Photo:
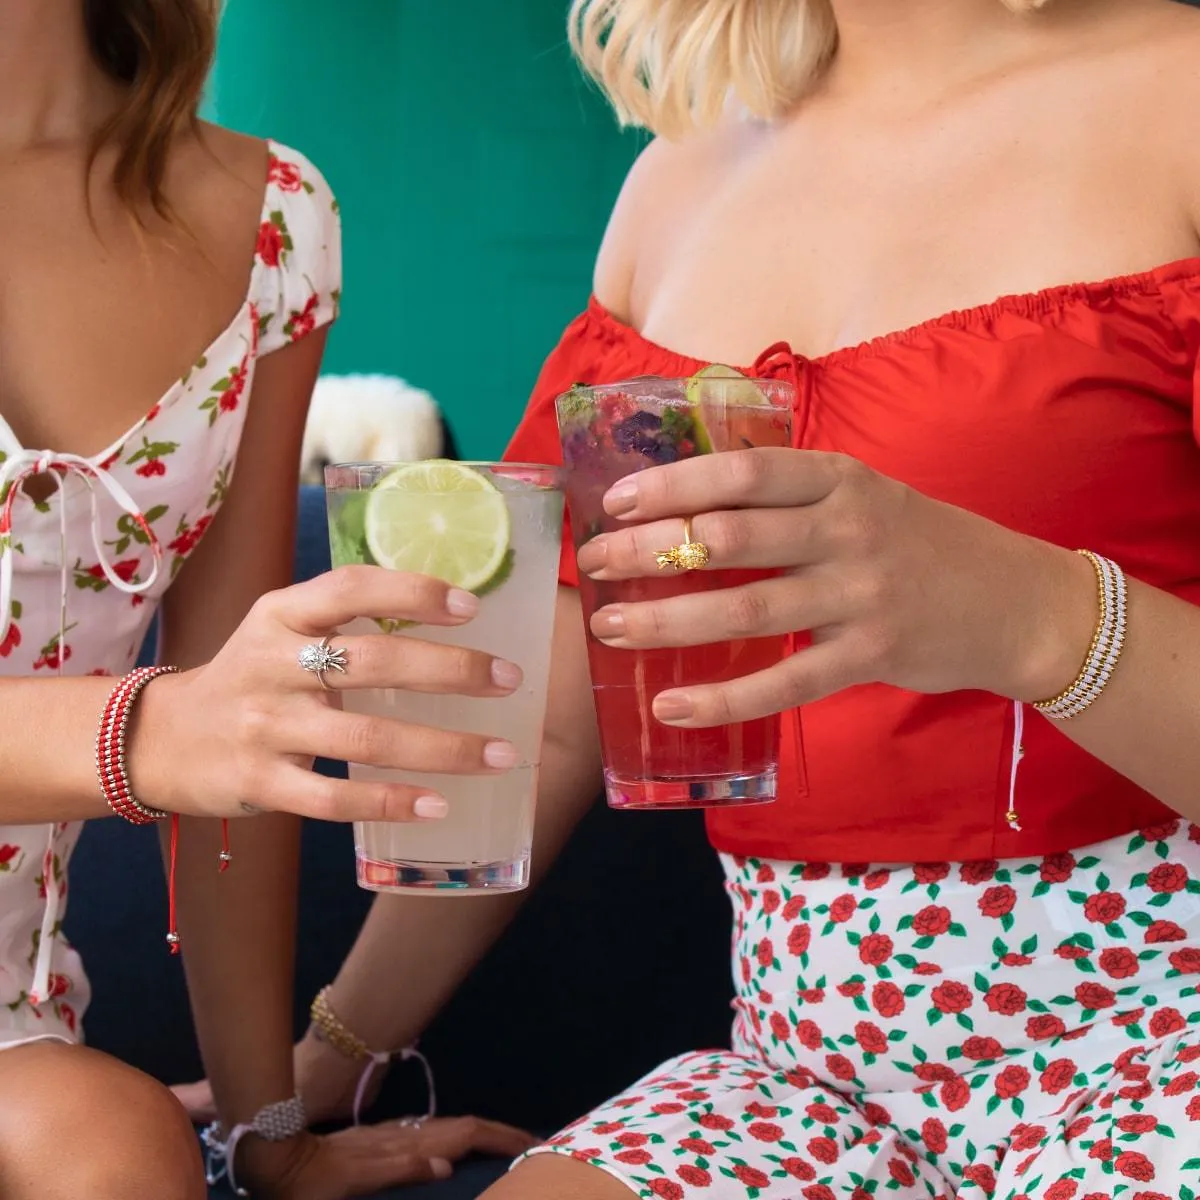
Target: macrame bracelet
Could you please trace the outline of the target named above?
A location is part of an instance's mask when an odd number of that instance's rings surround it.
[[[117,815],[134,825],[146,825],[171,817],[168,886],[169,908],[167,942],[173,954],[179,953],[180,939],[176,924],[176,870],[179,834],[179,816],[142,804],[134,795],[125,757],[128,725],[136,703],[144,688],[157,677],[178,673],[179,668],[173,666],[138,667],[120,680],[109,695],[99,723],[96,746],[96,769],[101,791],[110,809]],[[225,871],[231,861],[227,822],[222,820],[222,848],[219,855],[219,871]]]
[[[298,1093],[290,1099],[272,1104],[260,1109],[251,1122],[236,1125],[227,1136],[220,1122],[214,1122],[201,1132],[201,1139],[205,1149],[205,1171],[207,1184],[212,1187],[224,1177],[236,1195],[244,1197],[251,1193],[239,1186],[236,1179],[235,1161],[237,1148],[242,1138],[248,1135],[255,1135],[269,1142],[286,1141],[303,1133],[307,1127],[307,1119],[302,1099]]]
[[[177,673],[178,667],[163,666],[137,668],[119,681],[110,694],[100,721],[96,745],[96,765],[101,791],[108,805],[113,812],[135,825],[149,824],[167,817],[169,813],[143,805],[134,797],[125,758],[127,728],[136,702],[147,684],[163,675]]]
[[[1090,561],[1096,574],[1099,616],[1088,654],[1079,673],[1070,686],[1056,696],[1034,704],[1035,709],[1050,718],[1063,721],[1077,717],[1093,704],[1105,689],[1120,658],[1125,643],[1127,586],[1124,573],[1117,564],[1088,550],[1080,550],[1081,554]]]
[[[423,1069],[427,1090],[427,1106],[424,1116],[405,1118],[406,1123],[417,1126],[436,1115],[436,1101],[435,1084],[431,1064],[415,1045],[393,1052],[372,1050],[367,1043],[344,1024],[333,1009],[329,1000],[330,987],[326,986],[318,992],[310,1007],[310,1015],[315,1036],[349,1059],[365,1064],[356,1089],[352,1114],[354,1126],[360,1124],[362,1107],[368,1086],[377,1069],[386,1065],[394,1059],[419,1062]]]

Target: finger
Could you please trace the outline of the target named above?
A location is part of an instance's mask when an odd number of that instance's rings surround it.
[[[627,519],[648,520],[726,508],[753,507],[792,507],[816,503],[830,494],[844,476],[849,460],[837,454],[776,448],[760,448],[699,456],[662,467],[650,468],[620,480],[606,494],[603,507],[612,515]]]
[[[271,594],[260,602],[272,616],[296,632],[310,636],[326,634],[358,617],[439,625],[459,625],[472,618],[478,611],[479,600],[471,594],[429,577],[370,566],[346,566]]]
[[[690,524],[691,539],[703,543],[709,550],[708,570],[757,569],[795,565],[822,560],[828,552],[816,512],[792,509],[756,509],[699,513]],[[658,555],[688,540],[681,518],[672,518],[618,530],[592,539],[578,551],[579,570],[597,580],[613,580],[669,573],[669,567],[660,566]]]
[[[476,1127],[472,1141],[472,1148],[475,1152],[496,1157],[515,1157],[538,1145],[540,1140],[527,1132],[502,1123],[476,1119]]]
[[[370,1155],[358,1156],[346,1167],[347,1189],[344,1194],[348,1196],[367,1196],[397,1185],[409,1185],[448,1179],[453,1173],[453,1166],[445,1159],[428,1159],[412,1153],[388,1148],[385,1142]]]
[[[718,684],[697,686],[660,693],[653,702],[653,713],[664,724],[685,728],[700,728],[734,724],[767,716],[819,699],[861,681],[839,639],[834,638],[799,651],[766,670]]]
[[[180,1103],[194,1120],[205,1121],[215,1119],[216,1114],[210,1087],[206,1080],[191,1084],[175,1085],[170,1089]]]
[[[331,778],[297,766],[280,771],[265,785],[257,789],[252,799],[258,809],[284,812],[329,822],[410,822],[442,819],[449,811],[447,802],[433,788],[390,781],[346,780]]]
[[[658,600],[609,605],[592,614],[589,627],[596,638],[616,648],[686,647],[772,636],[829,625],[847,619],[851,611],[841,587],[829,581],[819,585],[816,580],[792,573],[735,587],[691,592]]]
[[[333,690],[368,688],[394,688],[429,694],[454,694],[486,698],[507,695],[520,686],[524,676],[517,665],[481,651],[429,642],[413,636],[377,635],[340,638],[331,643],[331,649],[343,651],[345,663],[341,668],[327,669],[324,673],[325,682]],[[320,690],[320,681],[310,672],[313,689]],[[289,672],[294,670],[294,663],[288,663]]]
[[[439,1118],[423,1123],[416,1135],[416,1146],[425,1153],[441,1155],[452,1160],[458,1160],[472,1153],[500,1156],[517,1156],[538,1142],[528,1133],[504,1124],[470,1116],[450,1118]]]
[[[277,739],[289,753],[312,755],[366,766],[425,773],[452,774],[489,774],[512,769],[520,762],[520,753],[511,743],[479,734],[438,729],[384,717],[343,712],[323,707],[319,709],[319,726],[313,729],[311,720],[290,736],[287,731],[280,731]]]

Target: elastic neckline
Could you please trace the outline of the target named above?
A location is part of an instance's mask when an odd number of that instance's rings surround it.
[[[908,344],[925,334],[941,329],[967,329],[977,325],[982,326],[1001,315],[1009,314],[1031,318],[1038,318],[1073,304],[1089,305],[1113,297],[1156,293],[1164,284],[1200,277],[1200,256],[1191,256],[1166,263],[1144,271],[1096,281],[1055,285],[1030,292],[1006,294],[988,303],[947,311],[909,326],[816,356],[797,355],[804,363],[820,367],[832,367],[849,363],[881,353],[891,347]],[[690,374],[712,361],[679,352],[650,339],[632,325],[618,317],[593,294],[589,299],[586,315],[620,339],[642,346],[679,364],[678,374]]]

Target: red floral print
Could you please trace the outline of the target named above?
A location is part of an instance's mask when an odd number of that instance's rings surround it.
[[[132,666],[148,621],[176,576],[176,569],[196,545],[225,500],[237,460],[256,360],[287,345],[283,329],[290,313],[298,317],[293,333],[306,333],[333,319],[341,289],[336,205],[323,180],[300,156],[272,145],[256,247],[244,301],[229,324],[184,373],[117,441],[87,464],[71,468],[92,487],[66,487],[56,501],[65,522],[60,551],[56,512],[53,543],[22,523],[35,517],[18,509],[0,544],[6,574],[11,567],[11,593],[0,645],[0,676],[107,676],[123,674]],[[62,910],[41,938],[47,898],[60,901],[68,895],[70,861],[80,826],[74,822],[51,827],[32,825],[0,830],[0,1044],[33,1035],[74,1039],[89,993],[76,955],[60,936]],[[104,484],[110,481],[128,495],[135,512],[117,504]],[[32,997],[34,974],[48,970],[48,983]],[[50,450],[50,470],[62,477],[64,469]],[[61,553],[68,586],[62,595]]]
[[[962,1200],[993,1195],[998,1200],[1160,1200],[1148,1186],[1200,1174],[1200,1155],[1183,1131],[1200,1129],[1200,920],[1191,914],[1192,879],[1200,876],[1200,843],[1182,823],[1177,831],[1130,848],[1128,836],[1102,847],[1028,860],[882,867],[727,860],[741,970],[732,1050],[682,1056],[541,1150],[581,1155],[623,1176],[642,1197],[659,1196],[665,1184],[715,1200]],[[1063,914],[1075,914],[1074,927],[1063,930]],[[790,888],[805,879],[803,897]]]

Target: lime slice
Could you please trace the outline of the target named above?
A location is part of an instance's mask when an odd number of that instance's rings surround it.
[[[714,447],[713,432],[718,425],[725,436],[720,439],[723,449],[739,448],[740,443],[752,444],[745,438],[736,439],[732,437],[735,425],[739,425],[735,410],[742,408],[761,408],[767,403],[756,382],[731,367],[721,364],[713,364],[705,367],[691,377],[686,383],[686,397],[693,414],[695,451],[699,454],[713,453]],[[706,384],[723,380],[732,381],[720,389],[709,389]],[[707,427],[701,412],[708,412],[708,424],[714,429]],[[723,404],[715,404],[712,399],[718,396],[723,399]]]
[[[454,462],[431,460],[403,465],[381,479],[369,493],[364,515],[365,542],[374,561],[380,566],[432,576],[473,593],[489,586],[504,569],[509,558],[511,534],[510,519],[505,497],[488,477],[470,467]]]

